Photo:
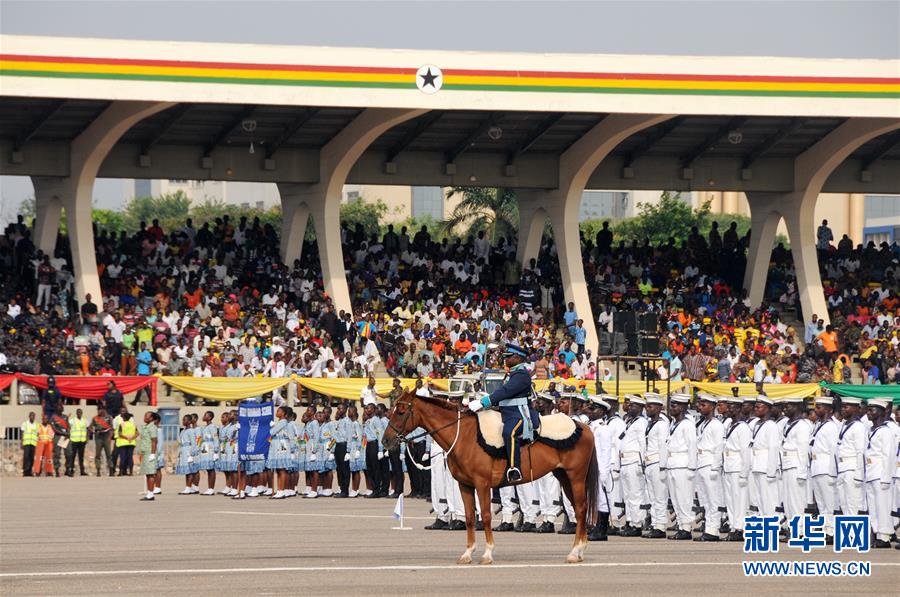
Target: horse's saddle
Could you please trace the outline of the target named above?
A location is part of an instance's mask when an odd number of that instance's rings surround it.
[[[540,424],[536,431],[535,440],[558,449],[568,449],[574,446],[580,437],[582,431],[570,416],[560,413],[540,417]],[[486,409],[477,413],[478,429],[477,439],[479,444],[488,454],[497,459],[506,458],[505,442],[503,436],[503,425],[501,413],[495,410]]]

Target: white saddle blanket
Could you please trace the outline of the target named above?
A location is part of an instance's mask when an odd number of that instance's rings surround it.
[[[540,417],[540,425],[536,432],[538,436],[553,440],[562,441],[572,436],[576,428],[575,421],[567,415],[560,413]],[[477,413],[479,427],[486,444],[496,448],[504,448],[504,443],[502,432],[503,426],[501,413],[495,410],[483,410]]]

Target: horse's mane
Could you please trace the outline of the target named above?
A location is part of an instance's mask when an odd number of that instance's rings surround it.
[[[456,412],[460,409],[457,404],[438,398],[418,395],[413,392],[409,392],[409,395],[416,400],[421,400],[431,405],[450,411]]]

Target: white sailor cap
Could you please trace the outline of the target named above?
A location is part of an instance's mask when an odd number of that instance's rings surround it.
[[[600,397],[603,400],[609,403],[614,403],[618,404],[619,400],[618,396],[609,394],[601,394]]]
[[[698,396],[698,400],[715,404],[717,402],[716,398],[711,395],[707,393],[699,393]]]
[[[828,406],[833,408],[834,404],[835,398],[831,396],[820,396],[815,398],[816,405],[823,405]]]
[[[689,394],[683,393],[672,393],[669,399],[670,403],[674,403],[689,404],[691,397]]]
[[[778,400],[778,402],[783,403],[799,404],[804,402],[804,397],[790,396],[788,397],[783,397]]]
[[[760,402],[765,404],[771,406],[774,404],[773,400],[767,396],[763,394],[758,394],[755,399],[755,402]]]
[[[659,393],[653,392],[647,392],[642,395],[647,405],[654,404],[660,405],[664,405],[665,401]]]
[[[862,399],[860,398],[848,396],[842,396],[841,401],[842,405],[855,405],[860,406],[862,403]]]
[[[737,404],[739,405],[744,403],[745,399],[738,396],[725,396],[719,399],[720,402],[725,402],[729,404]]]
[[[643,397],[633,394],[626,394],[623,399],[632,403],[637,404],[643,406],[647,404]]]
[[[601,407],[608,410],[610,405],[604,398],[602,395],[590,394],[589,399],[591,405]]]
[[[890,404],[892,399],[887,397],[879,397],[875,398],[871,398],[867,399],[867,406],[877,406],[882,408],[887,409]]]

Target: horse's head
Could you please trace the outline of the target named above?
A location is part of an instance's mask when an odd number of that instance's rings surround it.
[[[417,396],[411,391],[407,390],[397,399],[390,413],[387,428],[382,439],[383,445],[389,450],[393,450],[398,447],[401,440],[405,436],[414,430],[418,425],[418,418],[414,410],[414,403]]]

